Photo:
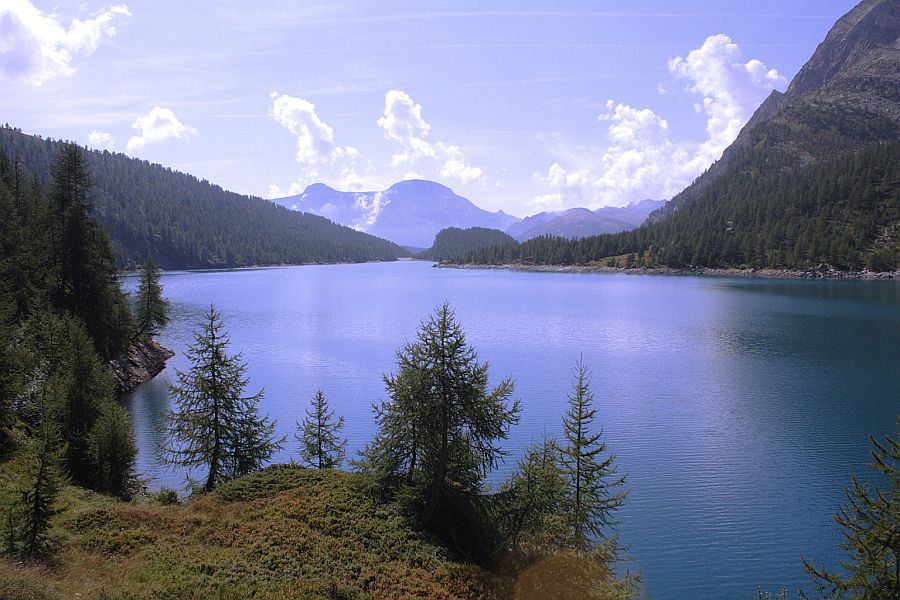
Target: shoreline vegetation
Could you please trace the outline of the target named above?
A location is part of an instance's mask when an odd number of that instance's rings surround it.
[[[495,264],[439,262],[434,264],[435,268],[494,270],[504,270],[536,272],[583,273],[621,273],[633,275],[725,276],[752,277],[775,279],[820,279],[843,280],[900,280],[900,270],[883,272],[876,272],[867,270],[855,271],[847,271],[839,270],[830,265],[824,264],[805,269],[739,268],[720,268],[698,267],[677,268],[660,266],[654,267],[638,267],[628,268],[607,266],[595,263],[572,265],[524,264],[515,263]]]

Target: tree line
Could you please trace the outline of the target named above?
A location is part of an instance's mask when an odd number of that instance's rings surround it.
[[[499,230],[480,227],[472,227],[464,229],[454,227],[450,227],[441,230],[436,236],[432,247],[418,254],[416,258],[427,260],[440,261],[460,256],[470,251],[485,247],[510,243],[515,241],[513,237]]]
[[[28,459],[29,486],[6,513],[5,546],[35,556],[47,550],[45,533],[56,492],[65,478],[91,489],[125,498],[132,494],[136,481],[134,470],[136,447],[130,419],[115,398],[115,381],[107,361],[122,352],[132,341],[152,336],[167,320],[167,305],[161,297],[158,271],[150,260],[143,270],[136,300],[133,304],[120,288],[114,252],[103,227],[93,217],[91,172],[81,151],[73,144],[62,148],[54,161],[48,185],[26,175],[21,160],[0,152],[0,326],[0,455],[7,456],[19,449]]]
[[[702,186],[685,196],[684,200],[651,215],[651,219],[637,230],[571,240],[546,236],[473,250],[453,259],[461,262],[484,264],[584,264],[596,262],[622,267],[626,255],[633,255],[633,262],[650,266],[665,265],[673,267],[805,268],[827,263],[842,269],[889,271],[900,267],[900,140],[869,145],[854,154],[795,168],[765,147],[744,146],[733,150],[719,177],[702,181]]]
[[[92,201],[96,218],[109,232],[120,266],[137,267],[150,255],[163,269],[180,269],[325,262],[361,262],[377,260],[394,260],[409,253],[392,243],[354,230],[318,216],[289,210],[262,199],[233,193],[187,174],[118,153],[80,150],[86,167],[93,174]],[[27,135],[8,127],[0,127],[0,151],[18,163],[27,186],[34,177],[40,185],[48,186],[55,158],[67,143]]]

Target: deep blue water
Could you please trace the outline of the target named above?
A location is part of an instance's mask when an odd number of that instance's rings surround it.
[[[504,477],[525,445],[546,433],[558,435],[574,364],[580,355],[593,370],[593,387],[606,439],[627,479],[628,496],[619,516],[619,532],[649,592],[656,598],[747,598],[758,589],[809,588],[800,555],[834,567],[840,555],[834,547],[841,539],[831,520],[852,473],[868,478],[869,436],[893,432],[900,407],[900,282],[767,280],[738,278],[539,273],[435,269],[425,262],[289,267],[251,270],[165,273],[164,292],[173,305],[173,319],[160,341],[178,353],[163,373],[128,397],[139,440],[139,469],[153,479],[151,486],[183,487],[184,475],[162,469],[156,455],[154,426],[169,405],[166,388],[176,369],[186,369],[185,348],[210,303],[222,312],[236,352],[242,350],[251,381],[249,391],[266,390],[261,411],[277,419],[279,433],[289,435],[289,446],[274,458],[281,463],[297,456],[292,431],[316,390],[322,387],[333,409],[345,416],[350,456],[374,434],[370,405],[384,396],[382,375],[395,369],[395,351],[414,336],[421,320],[447,299],[481,358],[490,362],[493,381],[511,375],[524,411],[506,446],[511,455],[494,480]]]

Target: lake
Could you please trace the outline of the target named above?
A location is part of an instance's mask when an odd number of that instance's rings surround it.
[[[395,352],[416,334],[420,321],[448,300],[481,359],[490,362],[493,382],[512,376],[524,410],[506,445],[511,455],[491,481],[502,480],[526,445],[546,434],[559,435],[575,362],[581,357],[593,371],[593,392],[606,439],[627,479],[628,498],[619,514],[621,539],[630,546],[631,567],[642,571],[645,591],[657,598],[749,598],[757,589],[810,588],[800,556],[834,567],[841,554],[833,547],[842,539],[831,520],[853,473],[870,479],[868,436],[893,432],[900,407],[900,282],[776,280],[744,278],[522,272],[436,269],[427,262],[406,262],[165,273],[164,294],[172,302],[172,321],[159,339],[177,353],[162,374],[126,397],[138,435],[140,473],[153,479],[149,487],[184,487],[184,475],[161,468],[155,449],[160,413],[170,408],[167,387],[176,369],[187,370],[186,348],[211,303],[222,312],[234,353],[242,350],[250,379],[249,393],[266,390],[260,411],[277,419],[278,433],[290,436],[288,446],[273,458],[279,463],[297,457],[294,429],[317,389],[323,389],[332,408],[345,417],[349,457],[373,436],[371,404],[384,398],[382,375],[395,369]]]

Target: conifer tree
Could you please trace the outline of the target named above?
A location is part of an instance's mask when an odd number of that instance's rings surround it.
[[[69,144],[63,147],[54,164],[51,191],[53,209],[54,249],[56,270],[52,296],[55,307],[81,317],[100,355],[107,358],[125,346],[130,325],[130,312],[118,283],[114,252],[105,231],[91,215],[92,204],[90,198],[91,180],[88,164],[77,145]]]
[[[509,402],[513,389],[512,380],[506,379],[493,389],[488,389],[488,363],[478,363],[476,351],[469,344],[449,305],[445,303],[421,325],[415,344],[408,344],[398,355],[398,372],[384,378],[392,399],[380,407],[380,433],[364,454],[364,462],[388,467],[379,475],[391,479],[410,482],[420,490],[417,494],[422,504],[422,514],[425,524],[437,524],[436,511],[440,505],[447,511],[446,500],[451,497],[477,498],[485,476],[505,453],[498,442],[506,437],[510,426],[518,421],[519,403]]]
[[[313,399],[311,409],[307,409],[305,419],[297,424],[298,429],[297,440],[300,444],[299,451],[304,463],[311,468],[326,469],[338,468],[343,461],[347,439],[340,436],[344,423],[343,415],[335,420],[334,411],[330,411],[327,401],[322,390],[318,390]]]
[[[160,272],[152,258],[148,258],[140,272],[140,280],[135,299],[135,333],[132,338],[152,337],[158,334],[161,329],[169,322],[169,302],[162,297],[162,287],[160,283]]]
[[[262,398],[262,391],[249,397],[243,395],[249,380],[245,377],[246,365],[240,361],[240,354],[228,356],[229,337],[225,331],[221,315],[211,306],[205,317],[201,329],[194,334],[195,340],[187,352],[191,367],[188,372],[177,371],[178,383],[170,388],[178,410],[166,415],[168,429],[165,449],[169,464],[185,467],[207,469],[202,489],[207,492],[224,482],[247,473],[263,464],[284,441],[274,438],[274,422],[265,417],[259,417],[257,405]]]
[[[554,439],[545,438],[542,442],[531,444],[519,461],[517,469],[503,485],[499,497],[501,504],[499,514],[503,521],[502,532],[507,549],[535,559],[564,547],[567,540],[567,483],[560,466],[560,450]]]
[[[568,398],[569,407],[563,420],[565,442],[562,447],[562,471],[568,482],[569,519],[575,550],[588,551],[597,539],[604,537],[607,529],[613,525],[612,513],[624,503],[625,491],[618,491],[626,478],[617,474],[614,455],[607,453],[607,445],[602,438],[602,429],[595,430],[594,423],[597,411],[593,406],[594,398],[590,390],[591,376],[589,368],[580,359],[573,370],[575,379],[572,392]]]
[[[50,551],[48,534],[50,527],[50,519],[59,512],[55,505],[63,482],[61,466],[62,454],[58,439],[50,423],[46,423],[40,439],[36,439],[37,450],[30,477],[30,485],[22,492],[20,513],[22,518],[20,551],[24,556],[38,558],[45,556]]]
[[[849,555],[848,560],[840,562],[841,572],[821,569],[804,560],[805,568],[813,579],[819,592],[825,593],[827,597],[900,600],[900,466],[900,437],[885,436],[882,441],[870,438],[874,447],[871,452],[875,462],[871,465],[886,478],[886,486],[870,488],[853,476],[851,486],[846,491],[847,502],[834,517],[835,523],[841,528],[845,541],[840,545]]]
[[[112,400],[104,404],[102,413],[92,428],[88,438],[88,447],[93,469],[93,487],[99,491],[125,498],[129,498],[136,484],[134,468],[137,452],[133,427],[126,411]]]

